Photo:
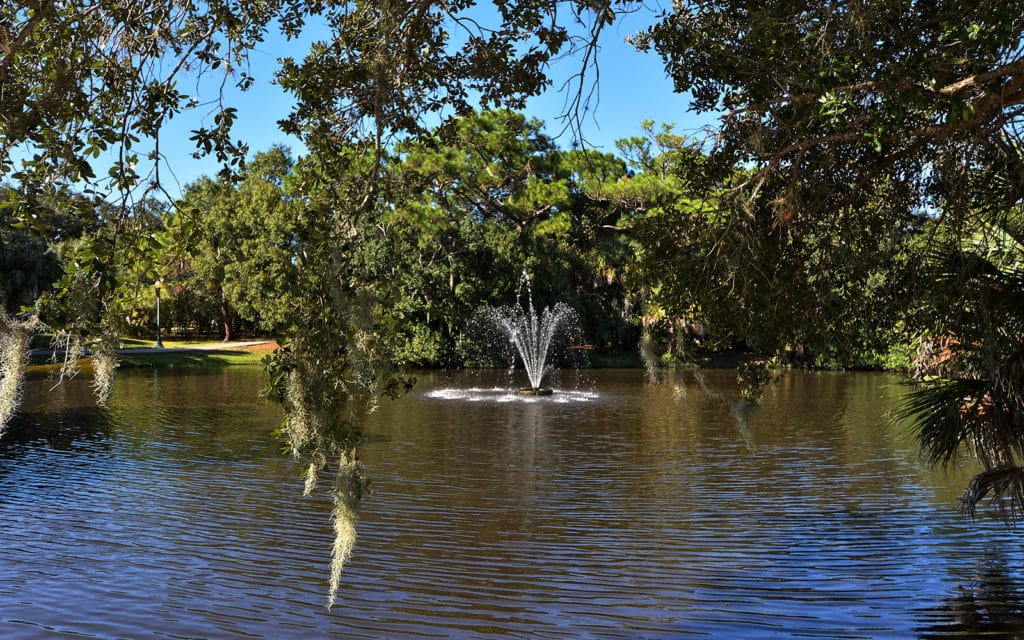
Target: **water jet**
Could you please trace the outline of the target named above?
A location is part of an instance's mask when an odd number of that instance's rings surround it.
[[[544,377],[553,367],[548,358],[556,348],[571,341],[578,342],[579,334],[577,312],[561,301],[552,307],[545,307],[539,314],[534,305],[532,284],[528,274],[524,271],[521,276],[516,305],[483,308],[478,314],[490,325],[498,329],[504,338],[514,349],[526,372],[530,386],[518,389],[519,396],[548,396],[554,393],[552,388],[543,386]]]

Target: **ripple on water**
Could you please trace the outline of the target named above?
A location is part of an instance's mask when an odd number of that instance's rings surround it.
[[[0,447],[0,633],[3,637],[306,638],[677,638],[693,636],[749,638],[1015,637],[1014,623],[1024,620],[1024,555],[1014,535],[992,522],[965,522],[953,510],[956,480],[927,471],[887,428],[877,380],[858,376],[788,378],[741,435],[732,414],[714,399],[647,386],[640,373],[594,372],[596,392],[566,392],[564,404],[544,398],[501,400],[508,393],[484,386],[439,385],[383,406],[370,425],[362,456],[377,491],[363,506],[357,545],[334,610],[324,609],[331,538],[330,501],[325,489],[302,499],[299,465],[284,456],[272,433],[281,415],[254,398],[261,380],[216,376],[120,376],[109,413],[89,409],[70,391],[61,402],[31,404]]]

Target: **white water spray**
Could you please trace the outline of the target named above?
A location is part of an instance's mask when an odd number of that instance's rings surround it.
[[[481,311],[481,315],[500,330],[515,348],[526,371],[532,391],[541,389],[544,376],[549,372],[548,357],[558,338],[566,336],[577,329],[578,317],[575,311],[563,302],[546,308],[538,315],[534,305],[530,278],[524,271],[521,277],[517,305],[487,308]]]

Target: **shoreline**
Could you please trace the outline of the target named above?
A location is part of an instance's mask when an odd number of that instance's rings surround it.
[[[117,349],[118,368],[258,366],[265,356],[279,347],[275,340],[258,340],[221,342],[184,342],[165,341],[165,346],[130,346]],[[32,349],[27,369],[28,373],[49,373],[61,367],[60,354],[50,349]],[[78,361],[81,370],[91,370],[91,356],[85,356]]]
[[[224,342],[164,340],[165,346],[157,347],[150,341],[117,349],[118,368],[155,368],[160,367],[177,368],[216,368],[236,366],[259,366],[265,357],[280,347],[274,339],[255,339]],[[693,364],[700,369],[737,369],[739,365],[763,356],[752,352],[729,350],[720,352],[703,352],[695,355]],[[53,373],[61,367],[60,352],[45,348],[30,349],[29,361],[26,368],[27,373]],[[639,357],[629,359],[621,354],[615,354],[602,363],[600,359],[587,368],[602,369],[607,368],[640,369],[645,368]],[[91,354],[80,358],[79,368],[86,371],[91,370]],[[853,371],[897,371],[882,369],[855,369],[835,369]],[[423,367],[427,369],[442,369],[445,367]]]

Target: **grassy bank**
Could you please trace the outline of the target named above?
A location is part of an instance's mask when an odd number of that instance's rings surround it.
[[[237,366],[258,366],[266,353],[249,351],[242,349],[225,349],[223,350],[203,350],[138,352],[126,351],[119,354],[119,364],[121,368],[164,367],[214,367]]]
[[[257,344],[240,345],[206,341],[164,340],[162,348],[156,348],[154,341],[127,339],[122,341],[118,356],[120,368],[177,368],[202,367],[258,366],[265,355],[276,349],[276,343],[268,342]],[[53,364],[53,354],[44,350],[36,350],[30,360],[33,370],[44,370],[58,365]],[[83,369],[90,368],[90,358],[84,358],[80,363]]]

